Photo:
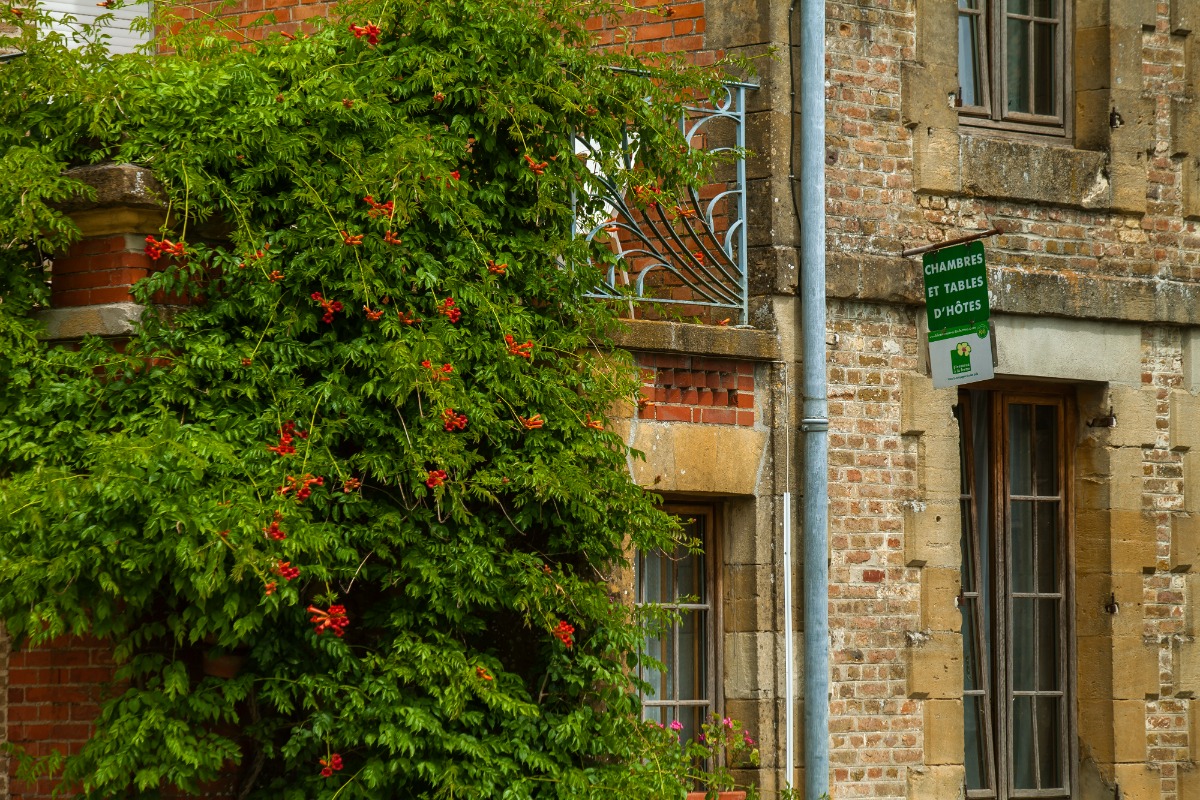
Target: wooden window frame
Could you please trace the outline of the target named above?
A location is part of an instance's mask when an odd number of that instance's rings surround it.
[[[704,697],[691,700],[667,699],[647,699],[643,693],[640,698],[644,709],[654,708],[675,709],[686,707],[705,709],[702,721],[723,708],[721,649],[720,641],[723,624],[721,605],[722,592],[723,554],[721,545],[724,530],[722,509],[719,504],[684,501],[668,501],[663,506],[664,510],[683,519],[695,518],[704,520],[702,547],[704,558],[704,576],[707,602],[697,603],[660,604],[665,608],[683,611],[706,611],[704,659]],[[634,573],[634,605],[641,605],[641,579],[643,552],[635,553]],[[675,644],[672,661],[663,660],[668,671],[674,668],[678,673],[678,635],[671,637]],[[668,714],[672,720],[678,717]]]
[[[1074,101],[1073,44],[1073,0],[1053,0],[1057,5],[1054,68],[1053,90],[1055,94],[1057,113],[1053,115],[1007,111],[1008,86],[1007,75],[1008,40],[1005,31],[1009,17],[1033,21],[1032,0],[1029,14],[1023,15],[1007,12],[1007,0],[978,0],[982,8],[976,11],[959,7],[957,16],[976,16],[982,26],[978,66],[981,73],[982,103],[977,105],[963,105],[961,86],[957,94],[961,126],[1036,135],[1040,137],[1070,138],[1073,134]],[[1031,102],[1033,95],[1033,74],[1030,68],[1029,77]]]
[[[977,395],[986,398],[986,409],[973,408],[967,391],[960,392],[961,464],[964,471],[960,497],[964,527],[964,567],[973,570],[974,588],[968,592],[966,582],[959,602],[965,613],[971,614],[977,636],[964,641],[964,654],[971,647],[980,672],[979,688],[964,691],[964,704],[971,697],[982,697],[980,720],[984,771],[989,788],[966,790],[967,798],[1067,800],[1076,796],[1077,779],[1076,633],[1074,629],[1074,526],[1072,496],[1074,478],[1071,454],[1071,432],[1077,428],[1073,399],[1064,393],[1034,392],[1019,388],[1002,388]],[[1057,662],[1062,690],[1013,691],[1014,665],[1008,627],[1014,615],[1013,598],[1030,597],[1060,600]],[[1014,696],[1045,696],[1059,695],[1059,765],[1063,787],[1035,789],[1015,789],[1014,725],[1011,712]],[[1057,495],[1044,495],[1014,495],[1011,488],[1008,413],[1012,405],[1049,406],[1057,408]],[[1012,531],[1009,513],[1014,498],[1019,502],[1044,502],[1056,499],[1059,506],[1057,521],[1059,526],[1057,591],[1049,592],[1037,588],[1037,555],[1030,563],[1035,577],[1034,592],[1016,591],[1009,583]],[[988,414],[988,464],[987,489],[991,502],[987,559],[979,548],[977,520],[985,511],[977,507],[974,489],[976,478],[972,449],[974,437],[973,414]],[[991,630],[985,630],[984,602],[992,607]],[[990,632],[992,662],[985,660],[983,642]],[[982,590],[983,570],[991,569],[988,592]],[[1040,762],[1035,736],[1032,759],[1036,770]],[[1033,663],[1036,674],[1038,659],[1036,636]]]

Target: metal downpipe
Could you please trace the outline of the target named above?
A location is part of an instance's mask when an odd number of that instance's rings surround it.
[[[825,118],[825,0],[800,0],[801,118],[800,169],[801,272],[800,289],[802,380],[802,418],[799,425],[803,441],[802,486],[804,491],[802,516],[804,599],[804,800],[819,800],[829,789],[829,656],[830,646],[828,612],[828,418],[826,358]]]

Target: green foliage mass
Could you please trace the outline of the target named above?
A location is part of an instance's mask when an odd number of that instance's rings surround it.
[[[57,768],[80,797],[158,797],[164,790],[198,793],[215,780],[235,797],[679,797],[682,784],[654,755],[664,742],[640,722],[630,676],[640,636],[629,609],[609,593],[628,546],[665,545],[676,528],[630,477],[623,441],[595,425],[636,390],[632,366],[605,346],[613,311],[583,295],[596,284],[601,249],[572,238],[573,200],[590,182],[573,140],[574,132],[602,159],[618,153],[626,124],[638,132],[638,162],[626,182],[697,186],[701,168],[674,126],[687,85],[712,86],[673,66],[633,75],[634,62],[589,50],[583,22],[604,7],[558,0],[355,1],[295,40],[274,34],[255,44],[211,33],[211,24],[186,25],[149,55],[106,57],[98,30],[81,29],[75,45],[37,28],[42,13],[28,7],[0,43],[27,53],[0,67],[0,611],[18,649],[71,633],[109,641],[119,668],[89,744]],[[88,194],[67,169],[101,161],[141,164],[156,173],[169,214],[159,271],[135,290],[151,309],[127,343],[90,338],[71,348],[40,341],[36,311],[47,303],[46,260],[79,235],[60,205]],[[204,665],[223,655],[243,660],[235,678],[208,675]]]

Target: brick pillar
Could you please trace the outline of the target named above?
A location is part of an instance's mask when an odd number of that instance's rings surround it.
[[[99,704],[112,680],[113,669],[108,646],[94,640],[72,637],[63,637],[43,646],[14,652],[9,655],[7,673],[7,740],[33,756],[45,756],[56,750],[64,755],[76,754],[90,736],[92,723],[99,711]],[[58,781],[48,776],[29,782],[16,779],[17,759],[10,758],[7,773],[10,800],[32,800],[50,797]]]
[[[158,184],[147,169],[131,165],[106,164],[72,170],[70,174],[93,187],[96,196],[93,200],[74,203],[67,211],[83,233],[82,239],[53,261],[51,277],[51,309],[40,313],[49,339],[75,339],[85,335],[120,336],[128,334],[143,309],[134,302],[129,289],[155,269],[154,263],[144,252],[146,235],[158,233],[165,218],[165,211],[158,197]]]
[[[74,170],[70,173],[96,190],[93,199],[76,201],[66,209],[84,237],[53,262],[51,273],[51,308],[39,312],[48,340],[74,340],[86,335],[127,337],[144,308],[133,301],[130,287],[153,270],[155,265],[144,253],[146,235],[157,233],[165,218],[164,206],[157,198],[158,185],[148,170],[130,165],[107,164]],[[109,646],[88,638],[64,637],[42,646],[9,651],[9,639],[0,629],[0,696],[6,701],[0,709],[0,734],[6,742],[23,747],[29,755],[42,756],[56,750],[65,755],[77,752],[90,736],[92,723],[113,677]],[[16,780],[17,759],[0,753],[0,796],[18,800],[49,798],[58,781],[46,776],[32,783]]]

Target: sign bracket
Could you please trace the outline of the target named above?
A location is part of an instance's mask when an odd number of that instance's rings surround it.
[[[909,249],[902,250],[901,256],[906,258],[942,249],[951,246],[968,243],[988,237],[1004,233],[1005,231],[997,226],[984,231],[966,236]]]

